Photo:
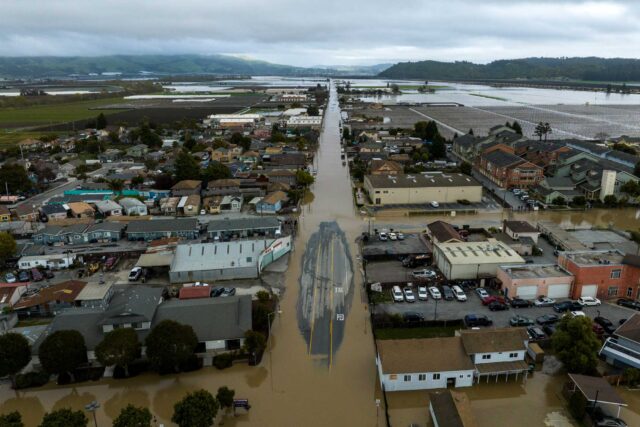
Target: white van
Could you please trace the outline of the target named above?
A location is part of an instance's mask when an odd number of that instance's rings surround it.
[[[392,295],[395,302],[404,302],[404,295],[400,287],[398,286],[394,286],[392,289]]]
[[[452,285],[452,290],[456,299],[461,302],[467,300],[467,296],[466,295],[460,286],[456,285],[454,285],[453,287]]]

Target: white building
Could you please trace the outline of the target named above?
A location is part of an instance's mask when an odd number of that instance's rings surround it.
[[[473,279],[480,279],[496,277],[498,266],[525,264],[525,260],[506,244],[493,239],[482,242],[460,242],[438,243],[434,244],[434,262],[448,280]]]
[[[139,200],[134,198],[123,198],[119,200],[119,203],[122,207],[126,215],[131,216],[131,215],[138,216],[144,216],[148,214],[147,206]]]
[[[286,123],[287,127],[320,127],[322,123],[322,116],[293,116],[288,119]]]
[[[122,216],[122,208],[119,204],[112,200],[102,200],[96,202],[95,205],[98,211],[105,217],[110,216]]]
[[[617,172],[613,170],[604,170],[602,173],[600,194],[599,197],[600,201],[604,201],[604,198],[609,195],[613,195],[615,192],[615,188]]]
[[[39,267],[39,266],[54,270],[59,269],[68,268],[76,261],[76,255],[72,253],[66,253],[62,254],[45,255],[29,256],[24,256],[19,259],[18,263],[19,269],[27,269]]]
[[[403,391],[420,390],[452,387],[467,387],[473,385],[474,371],[474,366],[469,357],[465,352],[460,337],[396,340],[377,340],[378,353],[376,362],[382,387],[387,391]]]

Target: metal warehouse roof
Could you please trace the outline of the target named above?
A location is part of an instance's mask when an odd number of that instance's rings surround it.
[[[185,219],[161,219],[146,221],[131,221],[127,228],[127,233],[163,232],[178,231],[192,231],[197,229],[198,225],[197,218],[189,218]]]
[[[366,178],[374,188],[407,188],[430,187],[450,187],[473,186],[478,186],[482,185],[475,178],[462,174],[447,174],[429,175],[417,174],[381,175],[368,175]]]
[[[507,245],[494,239],[493,241],[479,242],[467,242],[437,243],[435,246],[452,265],[466,264],[519,263],[524,264],[525,260],[513,249]]]
[[[209,222],[207,228],[208,232],[217,231],[232,231],[253,229],[276,228],[280,226],[280,223],[278,219],[274,217],[248,217],[244,218],[235,218],[231,219],[227,218],[214,220]]]
[[[175,256],[171,268],[172,272],[209,270],[250,267],[257,266],[257,261],[259,254],[272,243],[274,239],[254,239],[250,240],[245,240],[226,242],[177,245]]]

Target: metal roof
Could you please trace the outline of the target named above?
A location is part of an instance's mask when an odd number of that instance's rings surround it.
[[[184,219],[161,219],[133,221],[130,222],[127,228],[127,233],[137,233],[160,232],[183,231],[191,231],[196,230],[198,226],[198,222],[197,218],[188,218]]]
[[[368,175],[365,177],[374,188],[407,188],[430,187],[450,187],[473,186],[478,186],[482,185],[477,180],[472,177],[457,173],[452,174],[435,174],[431,175],[415,174],[381,175]]]
[[[175,256],[171,268],[172,272],[209,270],[235,268],[250,267],[257,266],[257,261],[259,254],[272,243],[274,239],[253,239],[227,242],[208,243],[186,244],[177,246]]]
[[[278,228],[280,227],[280,221],[274,217],[248,217],[246,218],[226,218],[213,220],[208,223],[207,230],[208,232],[217,231],[238,231],[255,229]]]

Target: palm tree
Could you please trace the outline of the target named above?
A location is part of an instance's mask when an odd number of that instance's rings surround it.
[[[543,124],[544,128],[544,137],[545,141],[547,140],[547,136],[552,133],[552,129],[549,123],[547,122]]]

